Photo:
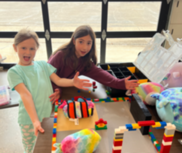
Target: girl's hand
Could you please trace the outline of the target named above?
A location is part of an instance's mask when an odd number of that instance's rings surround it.
[[[41,131],[39,132],[44,133],[44,129],[41,127],[41,125],[40,121],[37,121],[33,123],[35,136],[39,135],[38,134],[38,131]]]
[[[73,85],[78,88],[81,89],[87,90],[89,89],[84,87],[91,87],[92,85],[93,84],[88,82],[91,82],[87,79],[80,79],[78,78],[79,74],[79,72],[77,72],[74,77],[73,80]]]
[[[54,104],[56,100],[60,98],[60,90],[57,88],[56,88],[54,93],[49,96],[50,99],[50,103],[51,101],[53,105]]]
[[[125,79],[125,86],[127,90],[132,90],[136,88],[136,86],[137,88],[139,84],[138,82],[137,84],[138,80],[128,80],[132,77],[130,76],[126,78]]]

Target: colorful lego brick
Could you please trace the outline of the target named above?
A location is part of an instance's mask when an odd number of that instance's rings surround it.
[[[138,129],[142,127],[140,126],[136,123],[135,123],[133,124],[132,125],[133,130],[134,129]]]
[[[95,122],[95,129],[98,130],[102,130],[107,129],[107,121],[104,121],[102,118],[100,119],[99,120]]]
[[[115,146],[117,147],[113,146],[113,150],[121,150],[122,148],[122,146]]]
[[[160,122],[155,122],[155,125],[152,125],[153,128],[161,127],[162,126]]]
[[[94,102],[99,102],[99,99],[94,99]]]
[[[52,142],[55,142],[56,141],[56,137],[54,137],[53,139],[52,137]]]
[[[171,145],[167,146],[164,146],[162,143],[160,153],[169,153],[170,151]]]
[[[131,131],[135,131],[137,129],[133,129],[132,124],[127,124],[125,125],[128,130]]]
[[[56,134],[53,134],[52,137],[56,137]]]
[[[96,82],[94,80],[92,84],[93,84],[94,87],[96,84]]]
[[[57,123],[57,118],[54,118],[54,123]]]
[[[107,129],[107,128],[106,124],[104,127],[98,127],[96,124],[95,126],[95,130],[103,130]]]
[[[164,134],[163,139],[165,142],[169,142],[173,141],[173,136],[171,137],[166,137]]]
[[[78,90],[76,91],[79,93],[82,91]]]
[[[93,86],[94,89],[98,88],[96,87],[98,86]]]
[[[149,120],[151,121],[138,121],[139,126],[150,126],[155,125],[155,121],[153,120]]]
[[[91,91],[87,91],[90,93],[91,93]]]
[[[53,128],[53,134],[56,134],[56,128]]]
[[[121,150],[112,150],[112,153],[121,153]]]
[[[58,108],[57,104],[56,106],[55,104],[55,112],[57,112]]]

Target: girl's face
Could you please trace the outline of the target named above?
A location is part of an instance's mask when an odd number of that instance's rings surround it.
[[[86,35],[88,36],[85,36],[78,38],[75,40],[73,38],[73,42],[75,46],[75,53],[78,59],[79,58],[84,56],[91,50],[93,42],[90,36],[91,35]]]
[[[38,48],[36,43],[34,39],[32,38],[25,40],[17,45],[13,45],[14,49],[17,53],[19,58],[19,63],[17,64],[24,66],[34,65],[33,64],[33,62],[32,62],[35,56],[36,52]]]

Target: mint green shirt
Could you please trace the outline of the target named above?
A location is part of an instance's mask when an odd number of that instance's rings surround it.
[[[42,119],[46,117],[50,117],[50,116],[52,109],[52,105],[50,101],[49,97],[53,92],[50,76],[51,74],[56,72],[56,68],[49,64],[44,61],[34,61],[33,63],[35,64],[28,66],[26,66],[16,65],[9,69],[7,75],[10,87],[13,91],[15,86],[21,83],[24,83],[27,89],[28,89],[32,96],[36,111],[40,122],[42,122]],[[31,120],[27,112],[21,99],[19,101],[18,124],[32,124]]]

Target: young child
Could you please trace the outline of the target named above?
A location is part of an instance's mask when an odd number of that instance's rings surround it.
[[[41,126],[42,119],[46,117],[50,117],[52,109],[52,105],[50,101],[49,97],[53,92],[51,81],[55,83],[58,86],[66,87],[70,86],[74,86],[81,89],[86,89],[92,85],[88,80],[80,79],[78,78],[79,72],[77,72],[73,79],[69,79],[59,78],[55,73],[57,69],[47,63],[43,61],[34,61],[35,55],[39,46],[38,37],[36,33],[27,29],[23,29],[17,33],[15,37],[13,46],[18,55],[19,59],[19,63],[8,70],[8,79],[11,89],[15,89],[20,95],[21,99],[19,103],[18,124],[19,123],[22,135],[22,139],[24,147],[26,153],[32,153],[36,137],[39,131],[44,133],[44,129]]]
[[[130,76],[124,79],[118,79],[113,76],[104,70],[97,67],[96,49],[95,34],[90,26],[84,25],[79,27],[78,27],[72,35],[71,40],[66,44],[65,44],[56,50],[50,58],[48,62],[52,65],[57,68],[57,70],[56,74],[60,77],[69,78],[73,78],[73,77],[78,70],[82,76],[83,75],[84,75],[89,77],[107,86],[118,89],[133,89],[139,85],[137,82],[139,80],[129,80]],[[60,97],[61,93],[61,88],[57,86],[57,85],[53,83],[53,88],[55,92],[55,93],[50,96],[52,102],[53,101],[54,101]]]

